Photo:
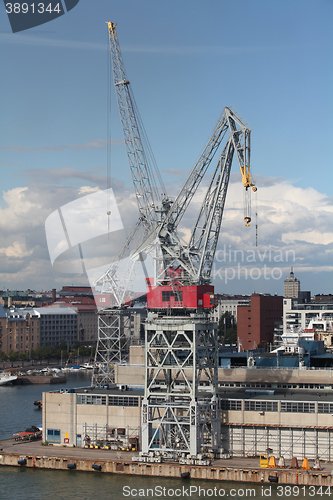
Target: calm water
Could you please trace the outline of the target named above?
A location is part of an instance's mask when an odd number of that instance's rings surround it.
[[[120,476],[95,472],[63,471],[55,471],[6,467],[0,467],[0,500],[7,500],[136,500],[140,499],[155,500],[174,500],[178,499],[201,500],[209,498],[214,500],[227,499],[243,500],[248,498],[276,500],[290,498],[308,500],[313,499],[317,500],[330,497],[326,488],[311,491],[296,487],[290,487],[282,485],[256,485],[249,483],[216,482],[175,479]]]
[[[277,500],[283,500],[287,498],[308,500],[321,498],[329,499],[330,495],[328,491],[293,489],[288,489],[284,486],[222,482],[140,477],[120,476],[95,472],[65,471],[56,471],[10,467],[0,467],[0,500],[133,500],[145,499],[150,500],[173,500],[180,499],[203,500],[210,498],[215,500],[224,498],[242,500],[250,498]],[[55,385],[7,386],[0,386],[0,440],[12,437],[13,433],[24,430],[32,425],[41,425],[42,416],[41,411],[35,409],[33,402],[37,399],[41,399],[42,392],[63,388],[80,387],[90,385],[90,379],[88,374],[69,374],[67,384]]]
[[[90,385],[90,374],[85,372],[79,373],[72,373],[68,375],[66,384],[42,385],[38,384],[34,385],[0,386],[0,440],[14,437],[12,433],[20,432],[33,425],[37,426],[41,426],[42,422],[42,412],[35,407],[33,401],[42,399],[42,392],[46,392],[64,388],[81,387]]]

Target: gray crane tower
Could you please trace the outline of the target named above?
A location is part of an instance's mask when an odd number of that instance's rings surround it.
[[[118,254],[107,271],[95,281],[95,286],[99,286],[102,292],[111,294],[115,302],[115,306],[103,309],[98,314],[98,339],[94,364],[100,367],[92,376],[92,385],[103,386],[114,382],[114,364],[126,362],[131,333],[130,312],[125,303],[125,297],[127,292],[131,291],[135,276],[135,269],[141,259],[140,257],[133,259],[129,258],[130,251],[144,241],[156,225],[157,219],[155,208],[166,191],[137,108],[130,83],[126,76],[115,24],[108,21],[108,28],[110,51],[114,84],[127,154],[139,212],[138,220]],[[125,268],[119,273],[120,264],[125,261]]]
[[[250,160],[250,130],[230,108],[225,108],[206,147],[174,202],[166,204],[160,210],[160,222],[136,252],[140,252],[153,241],[157,241],[161,253],[156,262],[158,269],[155,273],[155,282],[149,286],[147,295],[148,317],[145,330],[145,394],[142,411],[142,456],[168,455],[184,461],[201,463],[202,453],[218,453],[220,449],[220,409],[218,393],[217,325],[210,320],[210,313],[214,305],[214,288],[210,284],[211,272],[220,230],[233,157],[237,156],[247,197],[251,188],[255,191],[249,170]],[[206,173],[218,149],[222,149],[210,181],[188,243],[183,242],[178,231],[178,227]],[[247,226],[251,219],[248,211],[244,218]]]
[[[250,130],[230,108],[225,108],[207,145],[175,200],[166,197],[164,188],[156,189],[152,170],[149,166],[142,141],[140,122],[129,84],[125,74],[114,22],[108,25],[114,80],[129,162],[139,209],[139,219],[133,231],[137,238],[130,236],[111,268],[97,281],[116,296],[121,288],[117,276],[118,262],[125,254],[131,256],[129,263],[138,260],[143,253],[155,249],[154,278],[148,279],[147,303],[148,317],[145,326],[145,384],[142,408],[142,461],[153,458],[159,460],[164,456],[200,463],[202,453],[218,453],[220,449],[220,408],[218,392],[218,362],[217,325],[211,321],[210,314],[215,305],[214,288],[210,283],[213,262],[218,241],[233,158],[236,154],[241,172],[246,201],[244,219],[246,225],[251,224],[249,193],[256,190],[250,175]],[[208,175],[208,170],[218,150],[220,154],[188,242],[182,240],[178,228],[194,197]],[[123,295],[119,294],[119,311],[123,306]]]

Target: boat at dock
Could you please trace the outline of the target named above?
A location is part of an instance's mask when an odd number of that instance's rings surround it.
[[[90,363],[85,363],[81,365],[80,364],[80,369],[85,370],[93,370],[95,367],[95,365]]]
[[[17,375],[13,375],[9,372],[0,372],[0,385],[3,385],[10,384],[17,379]]]

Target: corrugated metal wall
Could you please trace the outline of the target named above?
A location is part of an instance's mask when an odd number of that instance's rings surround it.
[[[333,460],[333,450],[331,450],[331,442],[333,445],[333,429],[299,428],[284,428],[271,426],[267,427],[253,426],[222,426],[222,447],[224,453],[230,453],[234,456],[257,456],[268,452],[278,458],[282,456],[286,459],[290,459],[294,457],[301,459],[305,458],[312,459],[317,459],[329,461]]]

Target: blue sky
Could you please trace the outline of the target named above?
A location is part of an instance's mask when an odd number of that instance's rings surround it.
[[[267,249],[270,244],[284,252],[291,246],[298,251],[294,267],[304,286],[314,293],[331,292],[332,218],[333,187],[331,181],[332,99],[333,5],[330,0],[308,1],[226,0],[194,1],[81,0],[74,9],[62,17],[42,26],[12,35],[4,7],[0,5],[1,116],[0,163],[3,195],[0,199],[3,220],[0,235],[0,288],[53,287],[83,278],[58,274],[49,263],[43,222],[52,211],[87,191],[87,187],[106,188],[106,118],[108,41],[106,21],[115,21],[126,68],[148,136],[166,184],[176,191],[201,152],[224,106],[231,106],[252,129],[251,161],[253,174],[258,184],[259,243]],[[127,192],[132,187],[114,92],[112,88],[112,172],[114,187]],[[282,280],[239,280],[218,286],[223,292],[237,293],[257,291],[282,293],[288,263],[284,262]],[[231,190],[227,202],[225,242],[247,251],[254,242],[253,236],[242,237],[241,227],[235,224],[231,212],[238,207],[238,193]],[[238,180],[235,162],[233,181]],[[295,224],[290,222],[295,213]]]

